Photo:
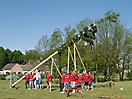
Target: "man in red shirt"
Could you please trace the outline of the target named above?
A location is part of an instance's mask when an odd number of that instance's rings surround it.
[[[34,75],[31,71],[29,79],[29,86],[30,84],[29,90],[30,88],[34,89]]]
[[[92,75],[89,71],[88,76],[88,88],[89,90],[93,90],[92,85]]]
[[[84,85],[87,91],[88,91],[88,75],[85,71],[84,76]]]
[[[29,74],[27,74],[27,76],[26,74],[24,78],[25,80],[25,86],[27,90],[29,87]]]
[[[46,80],[47,84],[47,88],[46,89],[50,88],[51,86],[51,84],[52,76],[50,72],[47,74]]]
[[[65,78],[65,71],[61,77],[60,86],[60,93],[63,93],[62,90],[63,92]]]
[[[79,73],[78,78],[78,79],[81,83],[82,89],[83,89],[82,83],[83,77],[82,73]]]
[[[83,77],[81,72],[78,76],[78,80],[82,82]]]
[[[74,70],[71,74],[70,81],[71,79],[71,87],[75,87],[76,83],[76,70]],[[73,93],[75,93],[75,90],[73,90]]]
[[[75,87],[82,87],[81,82],[78,78],[76,81],[76,83]]]
[[[67,85],[68,88],[69,86],[70,88],[70,77],[68,73],[66,73],[64,83],[63,94]]]

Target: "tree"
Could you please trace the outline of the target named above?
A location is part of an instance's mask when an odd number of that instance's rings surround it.
[[[41,56],[41,54],[36,50],[28,50],[30,51],[26,51],[25,54],[25,62],[28,62],[30,59],[30,63],[33,64],[34,64],[35,61],[40,60]]]
[[[42,36],[41,40],[40,38],[36,46],[35,47],[35,48],[38,52],[42,54],[46,53],[47,50],[49,50],[49,41],[50,41],[47,35],[43,35],[45,36]]]
[[[122,44],[120,44],[121,46],[120,55],[119,53],[120,57],[119,55],[119,60],[120,60],[118,65],[119,71],[120,80],[122,81],[124,77],[124,72],[125,70],[129,70],[131,67],[130,63],[131,65],[132,54],[132,32],[131,32],[127,29],[122,29],[124,30],[124,34],[122,39],[120,43]]]
[[[2,69],[6,64],[6,54],[4,48],[0,46],[0,70],[2,70]]]
[[[97,39],[99,41],[97,42],[100,46],[98,49],[105,60],[106,61],[104,61],[106,65],[104,70],[104,74],[105,80],[111,80],[111,78],[114,72],[117,68],[117,66],[119,71],[118,71],[120,76],[120,80],[123,80],[124,75],[124,71],[126,68],[126,64],[127,64],[126,60],[128,56],[131,52],[130,50],[131,44],[130,46],[131,38],[130,33],[127,33],[126,29],[122,24],[121,26],[119,19],[118,21],[119,14],[111,11],[109,11],[105,14],[105,18],[100,21],[99,20],[98,27]]]
[[[9,49],[7,49],[5,50],[6,54],[6,63],[12,63],[13,54],[11,50]]]
[[[61,30],[59,29],[55,29],[52,35],[51,34],[50,43],[50,49],[53,49],[51,50],[56,49],[62,45],[63,41],[63,35]]]
[[[24,64],[24,57],[20,50],[15,50],[13,51],[13,55],[12,62],[15,63]]]

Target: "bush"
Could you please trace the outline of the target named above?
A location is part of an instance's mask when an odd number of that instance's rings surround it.
[[[132,79],[132,71],[131,71],[127,73],[126,72],[126,76],[129,80]]]

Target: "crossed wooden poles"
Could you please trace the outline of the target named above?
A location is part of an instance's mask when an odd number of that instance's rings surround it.
[[[32,72],[46,62],[50,59],[52,59],[51,68],[51,76],[53,72],[53,64],[55,66],[57,71],[58,71],[59,75],[62,76],[54,60],[53,56],[54,56],[59,53],[58,52],[57,50],[56,52],[50,55],[50,56],[40,63],[35,67],[29,71],[18,80],[14,83],[13,82],[12,87],[16,87],[14,86],[20,82],[20,81],[24,79],[25,75],[26,75]],[[69,69],[70,69],[69,67],[70,55],[72,60],[73,61],[75,70],[77,69],[76,66],[76,50],[77,52],[77,53],[81,62],[84,69],[85,71],[86,69],[82,60],[80,54],[76,45],[74,42],[75,41],[71,41],[74,43],[74,59],[70,50],[70,48],[67,44],[68,50],[68,58],[67,69],[67,73],[69,73]],[[50,87],[50,92],[51,90],[51,85]]]

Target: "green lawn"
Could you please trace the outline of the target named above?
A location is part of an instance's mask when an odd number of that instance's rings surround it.
[[[2,80],[0,80],[0,99],[78,99],[77,94],[74,94],[70,93],[70,97],[67,98],[65,94],[60,94],[59,91],[59,86],[57,84],[53,86],[52,87],[53,91],[51,92],[45,91],[44,89],[40,90],[29,90],[25,89],[24,85],[24,81],[22,81],[16,85],[20,88],[16,89],[10,89],[10,81]],[[84,96],[80,99],[100,99],[97,97],[99,97],[103,95],[108,96],[110,96],[110,99],[132,99],[132,81],[125,81],[123,82],[115,82],[116,86],[116,89],[111,89],[107,87],[104,83],[96,83],[98,84],[93,83],[93,84],[95,87],[93,91],[87,91],[83,90],[82,96]],[[122,90],[121,92],[120,87],[123,86],[124,90]],[[44,86],[46,86],[46,83],[44,83]]]

